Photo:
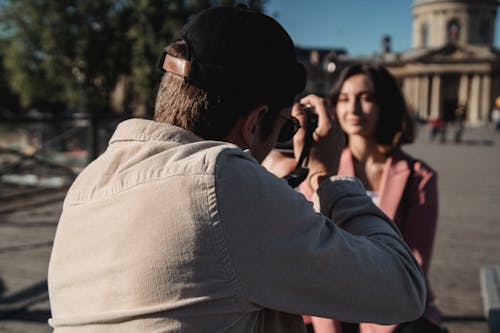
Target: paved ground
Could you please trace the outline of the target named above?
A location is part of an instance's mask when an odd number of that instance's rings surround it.
[[[46,290],[46,281],[47,268],[52,242],[62,204],[61,199],[22,210],[2,212],[4,204],[0,204],[0,275],[5,291],[0,299],[0,332],[11,333],[34,333],[51,332],[47,322],[50,312]],[[15,311],[22,307],[27,307],[23,310]],[[27,288],[35,286],[32,291]],[[26,291],[24,294],[19,291]]]
[[[444,144],[429,142],[425,132],[421,134],[417,145],[407,146],[407,151],[425,160],[439,172],[440,208],[438,229],[433,261],[431,265],[431,282],[438,298],[438,303],[446,316],[451,333],[485,333],[489,331],[485,322],[480,293],[479,276],[479,269],[487,264],[500,263],[500,134],[490,129],[466,129],[463,144],[457,145],[450,143]]]
[[[485,264],[500,263],[500,213],[498,207],[500,200],[500,133],[496,133],[491,129],[466,129],[463,144],[458,145],[450,143],[432,143],[427,140],[427,129],[422,128],[417,144],[406,147],[407,151],[428,162],[439,172],[440,200],[440,217],[434,258],[431,269],[431,281],[438,297],[438,303],[445,315],[451,333],[488,333],[483,313],[479,282],[479,270]],[[61,207],[61,200],[52,194],[51,200],[41,204],[34,203],[21,210],[9,210],[8,205],[0,200],[0,277],[4,283],[0,287],[0,332],[11,333],[25,332],[34,333],[51,332],[46,322],[50,312],[45,289],[47,266],[52,241]]]

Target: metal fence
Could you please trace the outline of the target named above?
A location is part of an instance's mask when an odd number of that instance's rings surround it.
[[[105,150],[110,137],[119,122],[126,118],[112,115],[103,115],[77,113],[66,116],[51,117],[37,116],[8,118],[0,116],[0,183],[12,182],[27,185],[55,187],[64,185],[71,181],[78,172]]]

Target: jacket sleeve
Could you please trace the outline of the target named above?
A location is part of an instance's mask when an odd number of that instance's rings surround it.
[[[316,203],[323,214],[316,213],[311,203],[301,194],[294,191],[282,180],[275,177],[253,161],[221,153],[218,163],[215,182],[218,212],[231,264],[236,274],[242,298],[258,306],[284,312],[334,318],[346,321],[388,323],[408,321],[415,319],[423,312],[426,294],[424,278],[409,249],[401,239],[392,223],[368,198],[360,182],[353,178],[338,177],[323,183],[318,190]]]

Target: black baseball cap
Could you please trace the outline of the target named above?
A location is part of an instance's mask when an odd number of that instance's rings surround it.
[[[178,40],[187,44],[189,66],[184,66],[184,75],[187,82],[203,89],[223,100],[235,100],[250,93],[260,95],[268,104],[281,107],[293,104],[294,96],[304,90],[306,77],[304,66],[297,61],[294,45],[289,35],[277,21],[270,17],[242,6],[236,7],[214,7],[203,11],[193,16],[181,30]],[[165,65],[163,56],[160,66],[164,69],[169,70]]]

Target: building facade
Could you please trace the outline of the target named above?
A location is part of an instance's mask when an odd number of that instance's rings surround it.
[[[467,109],[466,120],[469,125],[483,125],[490,121],[490,114],[496,97],[500,95],[500,53],[493,47],[498,0],[415,0],[412,6],[413,20],[413,30],[412,49],[397,55],[396,59],[384,62],[391,71],[402,83],[403,92],[409,105],[420,119],[442,118],[446,120],[453,120],[454,112],[458,105],[465,105]]]
[[[455,111],[458,105],[463,105],[467,108],[466,119],[468,125],[483,125],[489,122],[495,99],[500,96],[500,52],[494,48],[494,37],[498,0],[414,0],[411,8],[413,16],[413,25],[412,48],[402,53],[391,52],[390,36],[382,36],[380,51],[374,55],[352,57],[344,51],[332,50],[298,49],[299,58],[305,63],[308,71],[308,90],[326,95],[340,72],[345,66],[355,63],[377,63],[385,65],[399,81],[408,104],[418,118],[424,121],[439,117],[446,120],[453,120]]]

